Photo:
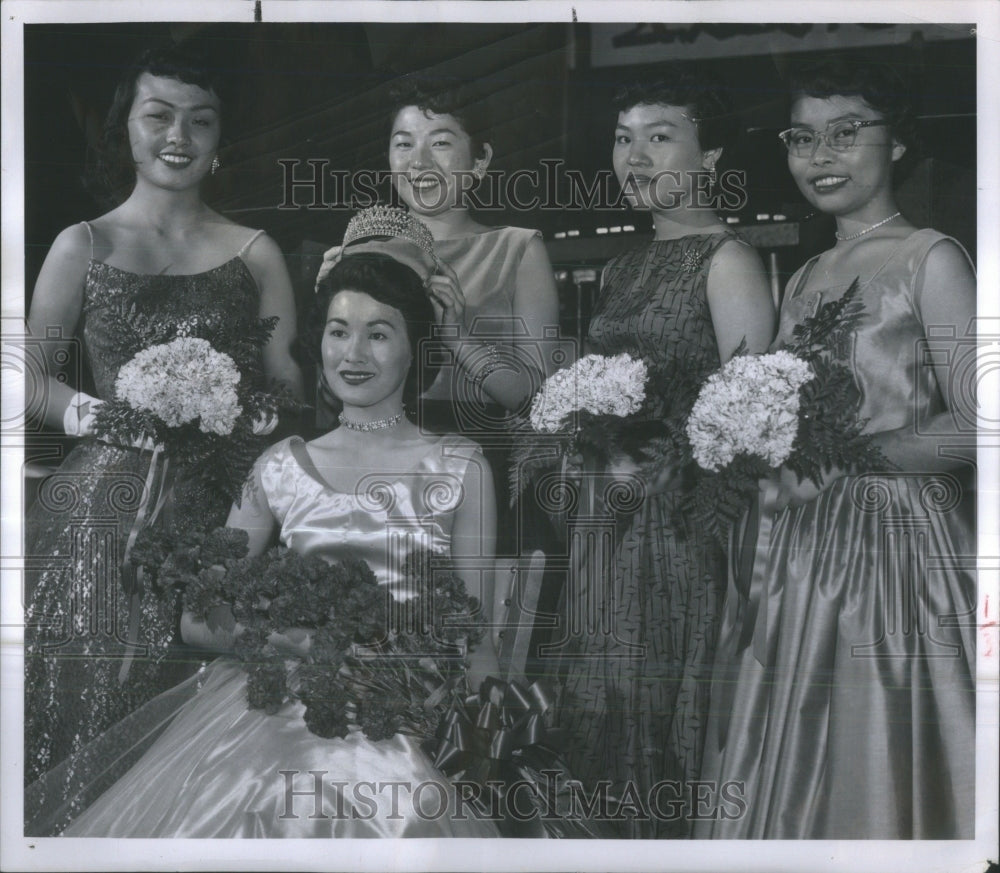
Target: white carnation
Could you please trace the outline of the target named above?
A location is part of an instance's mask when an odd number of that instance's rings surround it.
[[[150,347],[139,352],[120,369],[116,382],[116,396],[136,408],[150,412],[158,417],[170,428],[197,421],[202,432],[229,435],[242,411],[238,399],[239,371],[231,357],[215,350],[207,340],[190,337],[179,337],[170,342]]]
[[[732,359],[702,387],[687,424],[687,432],[696,462],[704,469],[717,471],[731,462],[739,453],[761,457],[772,467],[780,466],[791,453],[798,430],[799,388],[814,377],[809,364],[783,350],[771,354],[755,356],[740,356]]]
[[[557,372],[547,379],[533,400],[529,417],[532,427],[537,431],[554,433],[566,427],[573,413],[584,411],[597,415],[629,416],[639,411],[645,399],[645,387],[648,374],[645,362],[623,353],[612,357],[593,354],[582,357],[571,366]]]

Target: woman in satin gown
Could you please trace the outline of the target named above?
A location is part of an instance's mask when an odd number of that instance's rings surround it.
[[[849,68],[830,63],[803,70],[792,88],[791,129],[783,133],[790,171],[807,201],[837,219],[837,243],[804,265],[790,280],[782,307],[778,343],[824,302],[837,299],[858,277],[865,312],[844,355],[860,393],[859,417],[898,473],[849,475],[829,469],[819,487],[784,470],[762,486],[759,531],[744,547],[748,562],[740,583],[730,587],[712,687],[712,717],[702,778],[743,798],[715,821],[699,822],[696,836],[721,838],[916,839],[972,838],[975,744],[975,603],[972,473],[975,455],[975,401],[964,388],[965,375],[974,371],[976,279],[968,256],[958,242],[931,229],[917,229],[899,213],[892,192],[893,169],[913,140],[913,115],[898,77],[885,67],[854,63]]]
[[[222,107],[218,71],[179,48],[147,51],[121,80],[106,125],[99,173],[112,195],[123,195],[124,202],[98,219],[68,227],[54,241],[35,286],[29,318],[30,334],[46,339],[46,369],[39,374],[46,423],[80,439],[56,473],[45,481],[26,516],[25,781],[25,832],[40,835],[60,826],[50,807],[74,791],[74,773],[63,767],[64,780],[44,792],[35,781],[135,709],[197,668],[197,660],[180,656],[175,634],[181,613],[177,599],[135,586],[135,595],[126,594],[125,566],[133,534],[153,519],[156,496],[150,494],[151,447],[114,445],[92,437],[93,417],[102,400],[113,398],[118,370],[154,333],[160,343],[185,334],[214,341],[222,326],[244,325],[249,333],[258,317],[278,316],[278,324],[248,380],[278,379],[300,397],[302,379],[288,349],[296,327],[291,285],[280,249],[264,234],[236,224],[210,209],[200,197],[200,184],[217,164]],[[156,523],[218,525],[224,521],[230,497],[198,488],[180,472]],[[75,374],[57,374],[75,342],[81,344],[98,396],[75,393]],[[274,423],[259,422],[256,431],[263,433]],[[36,815],[49,821],[36,831]]]
[[[351,246],[321,285],[316,323],[323,377],[342,405],[338,428],[308,443],[296,437],[277,443],[258,460],[242,503],[231,511],[228,524],[248,531],[252,556],[263,552],[277,535],[282,544],[307,556],[364,558],[398,601],[409,596],[393,573],[392,543],[401,539],[450,557],[482,604],[492,603],[492,574],[469,570],[492,559],[495,522],[491,474],[479,448],[464,436],[425,436],[405,414],[416,401],[415,349],[429,340],[434,317],[422,277],[406,264],[434,263],[416,247],[392,239],[393,248],[383,241]],[[238,662],[223,657],[198,677],[201,688],[134,768],[64,832],[66,836],[193,837],[385,837],[497,836],[493,822],[455,814],[454,791],[411,737],[399,735],[375,743],[356,730],[343,739],[317,737],[306,728],[301,702],[288,702],[273,716],[247,706],[246,673]],[[207,647],[230,648],[235,634],[184,614],[184,639]],[[486,639],[468,655],[470,684],[497,670],[492,644]],[[271,638],[271,643],[295,655],[308,652],[309,631],[293,629]],[[396,259],[402,248],[412,249],[405,264]]]
[[[687,837],[690,826],[684,815],[671,813],[700,770],[713,653],[724,586],[723,550],[706,535],[683,535],[677,513],[684,496],[683,476],[665,468],[655,481],[638,483],[641,493],[632,512],[618,516],[608,579],[599,572],[572,580],[568,607],[579,612],[592,604],[600,613],[583,617],[595,630],[568,638],[562,645],[564,676],[558,725],[568,731],[570,769],[588,786],[609,780],[608,794],[617,800],[635,797],[640,809],[618,821],[619,836],[639,838]],[[762,351],[773,337],[774,312],[766,276],[757,253],[731,233],[715,212],[698,207],[694,189],[716,167],[733,125],[726,88],[703,75],[667,69],[661,78],[623,88],[615,101],[619,112],[612,157],[616,175],[633,207],[650,211],[655,232],[654,241],[626,252],[607,263],[589,331],[587,352],[613,355],[625,352],[646,359],[653,379],[669,380],[674,369],[704,376],[719,368],[745,339],[749,351]],[[636,465],[623,454],[606,470],[582,470],[599,491],[621,476],[634,476]],[[682,783],[680,789],[657,796],[657,787],[670,780]]]

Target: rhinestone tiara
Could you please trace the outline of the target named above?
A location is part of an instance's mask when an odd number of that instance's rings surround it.
[[[344,248],[356,241],[374,237],[383,237],[400,238],[413,244],[429,255],[434,256],[433,238],[428,228],[418,219],[402,208],[384,205],[375,205],[356,214],[349,222],[343,241]]]

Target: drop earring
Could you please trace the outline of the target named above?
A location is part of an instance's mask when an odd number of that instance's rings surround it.
[[[211,174],[215,175],[221,167],[221,163],[219,159],[218,155],[213,157],[211,168]]]

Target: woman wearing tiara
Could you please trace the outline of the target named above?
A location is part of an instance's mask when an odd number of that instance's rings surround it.
[[[429,234],[413,219],[377,207],[349,225],[341,259],[320,284],[315,338],[324,380],[341,405],[338,428],[308,443],[296,437],[277,443],[256,462],[241,505],[231,510],[228,525],[248,531],[251,555],[263,553],[276,537],[291,550],[328,559],[362,557],[397,600],[407,597],[390,558],[388,528],[406,530],[433,553],[452,557],[461,574],[463,557],[488,562],[492,557],[495,522],[491,474],[477,445],[460,436],[427,436],[410,419],[418,391],[414,361],[418,348],[429,343],[435,316],[424,283],[435,267]],[[247,674],[239,662],[224,658],[213,663],[200,679],[200,689],[133,769],[72,824],[64,835],[124,837],[386,837],[497,836],[492,822],[454,813],[453,791],[412,738],[401,734],[373,742],[358,731],[327,740],[308,731],[300,702],[288,702],[273,715],[247,706]],[[226,631],[185,612],[182,627],[186,640],[208,647],[229,650],[242,628]],[[470,653],[468,678],[473,687],[497,666],[488,638]],[[309,650],[309,631],[295,628],[271,642],[295,655]],[[485,605],[492,603],[491,574],[475,592]],[[372,478],[391,490],[391,501],[366,490]],[[433,800],[421,799],[421,786],[435,786]]]
[[[444,263],[432,297],[453,366],[442,368],[434,379],[421,378],[420,426],[429,431],[463,433],[481,444],[493,469],[500,515],[498,552],[511,555],[541,545],[536,532],[548,522],[529,501],[520,508],[524,530],[518,532],[509,506],[508,469],[510,438],[506,428],[514,413],[526,413],[526,404],[560,359],[572,358],[572,346],[559,344],[554,333],[559,323],[558,299],[552,268],[538,230],[510,226],[492,227],[478,222],[469,209],[468,192],[483,179],[494,155],[487,110],[464,83],[443,88],[408,77],[395,82],[390,93],[389,165],[395,190],[410,211],[431,230],[436,256]],[[536,538],[520,543],[518,534],[531,536],[534,529]]]
[[[262,382],[265,375],[282,381],[295,395],[301,395],[301,376],[288,351],[296,326],[291,286],[280,249],[262,232],[240,226],[211,210],[200,197],[201,182],[217,168],[223,109],[218,71],[179,47],[147,51],[121,80],[106,122],[98,175],[121,205],[99,218],[67,228],[55,239],[35,286],[29,318],[30,334],[46,339],[56,329],[61,340],[46,340],[45,421],[80,440],[58,471],[43,484],[36,504],[27,512],[25,554],[38,562],[26,578],[25,781],[29,785],[151,697],[180,681],[192,668],[171,655],[179,611],[176,601],[139,588],[127,596],[122,563],[141,514],[127,493],[142,493],[153,455],[151,447],[113,444],[93,438],[94,414],[103,401],[114,397],[117,370],[140,348],[183,335],[215,341],[220,334],[249,333],[258,317],[278,316],[277,324],[259,356],[258,372],[243,373],[245,379]],[[165,523],[217,525],[224,520],[230,497],[186,482],[182,470],[159,518]],[[56,373],[74,335],[80,339],[99,396],[77,393]],[[26,796],[26,822],[44,805],[70,790],[68,784]],[[126,639],[134,642],[135,658],[125,659]],[[258,421],[258,434],[274,426]]]
[[[860,392],[859,418],[898,473],[850,475],[831,468],[818,485],[785,469],[761,488],[759,533],[742,547],[750,559],[744,583],[730,589],[717,655],[703,781],[740,787],[743,815],[698,823],[695,836],[728,839],[967,839],[973,837],[975,786],[975,540],[971,521],[976,412],[974,398],[962,390],[964,372],[975,368],[975,344],[970,335],[976,311],[976,279],[968,256],[956,241],[929,228],[917,230],[898,210],[892,187],[894,169],[914,142],[914,115],[902,80],[887,66],[822,61],[800,70],[792,85],[791,128],[781,133],[794,181],[810,204],[837,219],[836,245],[807,262],[790,280],[780,314],[779,342],[823,304],[840,298],[857,278],[864,310],[844,356]]]

